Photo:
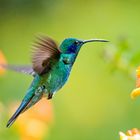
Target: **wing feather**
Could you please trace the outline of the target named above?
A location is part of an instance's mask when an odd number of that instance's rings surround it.
[[[55,42],[55,41],[48,37],[42,37],[38,38],[39,41],[35,44],[33,49],[32,58],[33,68],[36,73],[40,74],[40,75],[45,73],[49,71],[51,68],[51,64],[55,62],[59,59],[61,51],[60,53],[60,51],[56,43]]]
[[[1,66],[2,68],[14,71],[23,73],[28,74],[34,76],[35,74],[34,69],[33,71],[32,66],[26,65],[18,65],[20,66],[16,65],[8,65],[0,64],[0,68]]]

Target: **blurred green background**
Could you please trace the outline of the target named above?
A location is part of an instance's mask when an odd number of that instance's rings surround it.
[[[115,140],[119,139],[118,131],[125,131],[134,127],[140,128],[140,124],[139,120],[140,116],[140,99],[133,101],[130,98],[130,94],[135,85],[135,79],[131,78],[118,71],[114,74],[111,73],[108,62],[102,57],[102,53],[103,49],[108,48],[113,44],[117,45],[119,38],[123,36],[129,42],[131,51],[127,54],[134,54],[139,51],[140,26],[139,25],[140,19],[139,15],[140,1],[136,0],[70,0],[54,0],[0,0],[0,49],[4,54],[9,64],[30,64],[30,53],[32,42],[36,40],[36,35],[41,34],[45,34],[52,37],[59,43],[65,38],[70,37],[74,37],[82,39],[99,38],[110,40],[110,43],[90,43],[85,45],[81,50],[73,68],[71,75],[67,83],[52,100],[54,109],[54,124],[49,129],[49,133],[43,138],[49,140],[94,140]],[[32,80],[32,77],[10,71],[0,77],[0,101],[7,107],[13,101],[21,101],[26,91]],[[9,129],[4,128],[9,117],[2,119],[5,113],[4,109],[1,113],[0,132],[0,139],[7,140],[19,140],[20,137],[14,126]],[[139,64],[134,63],[135,69]]]

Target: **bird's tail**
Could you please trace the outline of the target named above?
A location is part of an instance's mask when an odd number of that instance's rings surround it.
[[[10,127],[15,121],[17,118],[24,110],[28,105],[34,96],[35,89],[31,88],[30,88],[27,93],[22,102],[17,110],[10,119],[7,124],[6,127]]]
[[[9,127],[13,124],[19,115],[28,109],[35,104],[43,97],[44,87],[45,86],[41,87],[39,85],[41,78],[39,75],[36,75],[33,81],[26,94],[20,105],[16,111],[13,115],[8,122],[6,126]]]

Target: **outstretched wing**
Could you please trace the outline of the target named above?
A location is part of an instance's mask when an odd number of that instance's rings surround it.
[[[40,41],[35,43],[37,44],[34,45],[32,57],[33,69],[34,71],[40,75],[41,75],[48,72],[51,68],[51,65],[57,61],[58,61],[60,57],[60,53],[61,53],[56,43],[55,42],[55,41],[48,37],[40,37],[39,40]]]
[[[2,68],[14,71],[23,73],[28,74],[34,76],[35,74],[34,70],[33,70],[32,66],[26,65],[25,66],[21,65],[22,66],[18,65],[20,66],[14,65],[8,65],[0,64],[0,68],[1,66]]]

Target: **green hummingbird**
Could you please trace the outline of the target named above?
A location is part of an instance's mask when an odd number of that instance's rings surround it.
[[[49,37],[40,37],[38,43],[37,41],[32,50],[32,66],[12,66],[8,65],[2,67],[20,72],[26,73],[32,75],[34,78],[30,86],[27,91],[27,92],[20,105],[8,122],[6,126],[9,127],[13,124],[19,115],[24,112],[39,101],[42,97],[47,96],[48,99],[51,99],[56,92],[65,84],[68,79],[69,76],[73,65],[81,48],[82,45],[89,42],[108,42],[107,40],[99,39],[81,40],[74,38],[68,38],[63,41],[59,47],[58,46],[54,40]]]

